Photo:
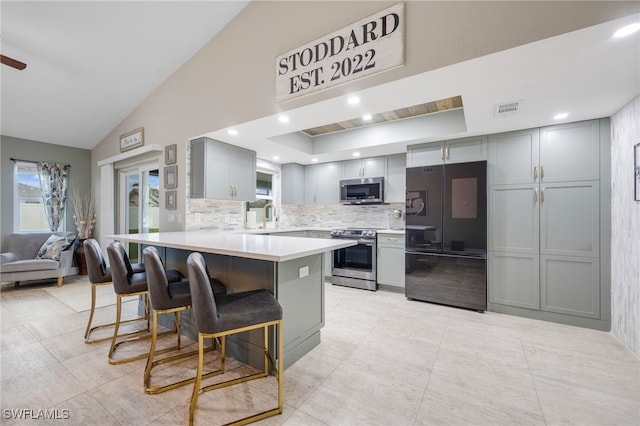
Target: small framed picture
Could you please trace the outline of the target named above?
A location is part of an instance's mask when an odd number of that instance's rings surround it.
[[[166,166],[164,169],[164,189],[177,189],[177,168],[176,164],[171,166]]]
[[[176,144],[172,144],[165,147],[165,164],[167,165],[171,165],[176,163],[177,161],[177,146]]]
[[[176,195],[177,191],[173,190],[171,190],[165,192],[165,209],[168,210],[175,210],[176,208]]]
[[[634,146],[634,201],[640,201],[640,142]]]

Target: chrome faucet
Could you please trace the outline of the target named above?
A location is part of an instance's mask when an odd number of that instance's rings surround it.
[[[266,229],[267,216],[267,210],[270,206],[271,207],[273,211],[273,215],[275,216],[275,207],[273,203],[269,202],[263,208],[263,219],[262,228],[265,229]]]

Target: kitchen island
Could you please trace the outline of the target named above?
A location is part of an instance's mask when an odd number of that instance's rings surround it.
[[[321,342],[320,330],[324,325],[324,276],[323,253],[353,245],[354,241],[344,240],[322,239],[220,232],[162,232],[156,233],[107,235],[106,239],[129,243],[138,243],[144,246],[156,246],[167,269],[178,269],[187,277],[186,259],[190,253],[196,251],[202,253],[206,260],[210,275],[220,280],[233,292],[267,289],[277,298],[283,310],[284,348],[284,363],[285,369]],[[253,365],[260,365],[262,358],[260,351],[261,331],[245,333],[241,338],[228,340],[227,354]],[[195,324],[190,315],[183,316],[183,332],[192,338],[197,336]],[[162,324],[170,325],[170,317],[165,315]],[[276,336],[271,336],[272,343]]]

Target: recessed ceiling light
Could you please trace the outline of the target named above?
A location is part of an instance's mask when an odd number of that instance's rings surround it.
[[[280,157],[276,155],[271,158],[276,161],[280,159]]]
[[[360,153],[358,152],[354,152],[352,155],[355,157],[359,157],[360,155]]]
[[[229,129],[228,132],[229,135],[236,136],[238,133],[239,132],[235,129]]]
[[[365,121],[370,121],[372,119],[372,115],[370,114],[367,114],[363,115],[362,119]]]
[[[356,96],[350,96],[347,100],[347,102],[351,105],[355,105],[359,103],[360,101],[360,99]]]
[[[622,38],[632,34],[640,30],[640,23],[635,23],[626,26],[620,29],[614,33],[613,37],[616,38]]]
[[[318,162],[318,159],[316,158],[312,158],[311,161],[314,162]]]
[[[553,116],[554,120],[561,120],[566,118],[570,115],[568,113],[564,112],[563,113],[559,113]]]
[[[290,121],[289,117],[285,115],[281,115],[280,117],[279,115],[279,121],[282,123],[288,123]]]

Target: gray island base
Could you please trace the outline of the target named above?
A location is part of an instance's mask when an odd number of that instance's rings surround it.
[[[273,293],[283,309],[284,365],[286,369],[321,342],[321,329],[325,323],[324,270],[324,252],[355,244],[355,241],[330,240],[263,235],[249,235],[245,234],[168,232],[148,234],[123,234],[106,236],[111,240],[139,243],[143,246],[156,246],[167,269],[178,269],[187,277],[186,259],[191,252],[198,251],[205,257],[210,276],[215,277],[226,285],[231,293],[260,289],[265,289]],[[259,368],[264,359],[261,352],[262,332],[258,330],[227,339],[227,355]],[[183,314],[183,334],[197,341],[197,330],[190,311]],[[173,315],[162,315],[160,321],[163,326],[172,327]],[[270,334],[270,350],[277,358],[274,330]],[[140,309],[144,309],[142,299]]]

